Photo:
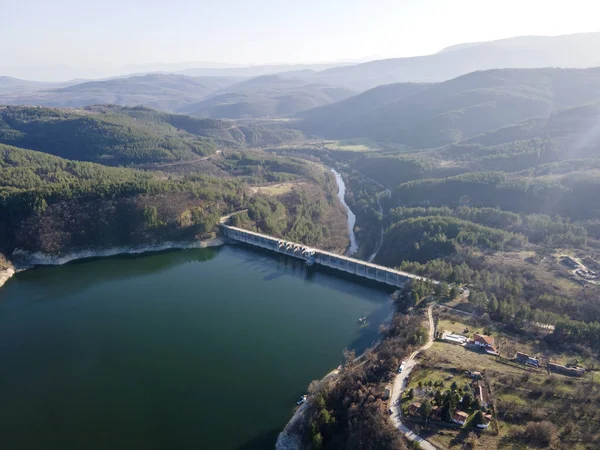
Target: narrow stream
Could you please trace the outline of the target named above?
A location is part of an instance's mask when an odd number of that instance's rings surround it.
[[[358,246],[354,230],[356,220],[356,216],[345,202],[345,197],[346,187],[342,177],[340,173],[335,170],[331,168],[331,170],[335,176],[336,182],[338,186],[338,197],[346,210],[348,218],[347,221],[348,233],[349,231],[350,244],[345,254],[349,256],[356,254],[358,250]]]

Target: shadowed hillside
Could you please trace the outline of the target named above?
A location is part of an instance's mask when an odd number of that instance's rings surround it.
[[[305,121],[300,127],[307,132],[336,138],[365,137],[378,141],[387,141],[399,143],[415,148],[436,147],[465,139],[535,117],[547,117],[554,111],[600,99],[600,69],[506,69],[472,73],[439,84],[419,86],[414,93],[395,99],[387,100],[376,94],[381,87],[346,100],[346,104],[361,104],[355,108],[332,105],[327,108],[318,108],[304,113]],[[396,85],[399,92],[409,91],[414,85]],[[394,90],[389,85],[386,90]],[[329,114],[332,109],[337,114]]]

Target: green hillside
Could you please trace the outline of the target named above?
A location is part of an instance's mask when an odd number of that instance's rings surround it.
[[[204,120],[158,112],[146,108],[108,107],[101,106],[82,109],[55,109],[51,108],[10,106],[0,108],[0,143],[39,151],[70,159],[98,162],[109,165],[120,165],[179,161],[196,159],[214,153],[217,146],[236,147],[276,144],[285,139],[298,138],[299,133],[285,129],[247,126],[239,127],[232,123],[212,120]]]

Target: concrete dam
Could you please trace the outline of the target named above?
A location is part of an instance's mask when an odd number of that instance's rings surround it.
[[[223,234],[230,239],[304,260],[309,265],[317,264],[352,274],[364,278],[373,280],[393,286],[402,287],[406,281],[413,279],[429,280],[423,277],[370,263],[360,260],[336,254],[266,235],[223,224],[220,224]],[[434,283],[437,281],[428,280]]]

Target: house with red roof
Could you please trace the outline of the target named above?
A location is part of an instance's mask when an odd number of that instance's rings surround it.
[[[494,346],[494,340],[491,336],[485,335],[475,334],[473,337],[473,341],[474,345],[488,352],[496,353],[496,350]]]

